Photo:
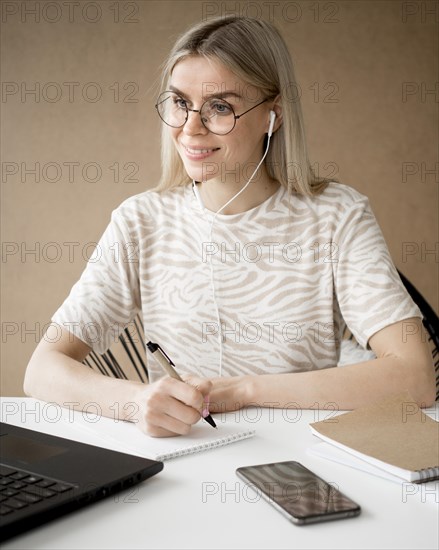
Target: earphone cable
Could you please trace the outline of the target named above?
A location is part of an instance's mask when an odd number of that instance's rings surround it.
[[[223,351],[223,335],[218,304],[216,298],[216,294],[212,261],[213,254],[210,254],[209,262],[211,279],[212,296],[216,312],[218,327],[219,349],[219,376],[222,377]],[[245,186],[229,200],[218,210],[215,213],[210,224],[209,239],[209,243],[213,245],[212,238],[213,225],[218,214],[242,193],[249,185],[265,159],[269,149],[271,134],[270,132],[268,135],[266,148],[264,154]]]

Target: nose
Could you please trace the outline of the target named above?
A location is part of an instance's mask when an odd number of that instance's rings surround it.
[[[183,132],[188,135],[204,134],[208,134],[208,130],[202,123],[200,114],[199,110],[188,110],[188,118],[183,128]]]

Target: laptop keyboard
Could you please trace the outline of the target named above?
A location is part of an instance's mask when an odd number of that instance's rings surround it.
[[[31,473],[6,466],[0,464],[0,516],[5,516],[23,508],[54,497],[62,493],[66,493],[75,488],[75,485],[57,481],[49,478],[31,474]]]

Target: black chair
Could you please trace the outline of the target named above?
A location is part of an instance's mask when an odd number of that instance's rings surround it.
[[[124,330],[118,339],[121,345],[109,350],[102,355],[92,351],[83,362],[90,367],[99,370],[102,374],[122,379],[139,379],[143,382],[148,382],[145,339],[142,320],[139,314]],[[398,271],[402,281],[413,300],[417,304],[423,315],[423,324],[426,330],[435,368],[436,382],[436,400],[439,400],[439,318],[431,307],[415,287],[402,273]],[[344,338],[353,338],[351,334],[347,331]]]
[[[118,344],[101,355],[93,351],[87,356],[83,363],[105,375],[120,379],[124,379],[139,380],[146,383],[148,382],[148,375],[146,355],[146,349],[143,325],[141,315],[137,315],[131,323],[125,327],[118,339]]]
[[[398,273],[405,287],[412,299],[419,308],[423,316],[423,324],[426,330],[428,338],[428,341],[432,355],[435,370],[436,388],[436,400],[439,400],[439,319],[435,312],[413,284],[398,270]],[[355,339],[351,332],[346,327],[343,338],[345,339],[352,340],[356,343]],[[366,359],[370,359],[369,355]]]
[[[423,316],[423,324],[426,330],[434,364],[436,381],[436,400],[439,400],[439,317],[420,293],[408,279],[398,270],[399,275],[403,283],[413,300],[419,308]]]

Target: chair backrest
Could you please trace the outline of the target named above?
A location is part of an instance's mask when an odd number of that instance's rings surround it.
[[[113,346],[102,355],[92,351],[83,362],[89,367],[99,371],[105,375],[121,379],[139,380],[143,382],[148,382],[148,374],[145,341],[142,318],[138,315],[127,325],[119,336],[117,345]]]
[[[426,330],[434,364],[436,381],[436,400],[439,400],[439,317],[421,294],[411,282],[399,271],[398,272],[400,277],[411,297],[420,309],[423,316],[423,324]]]

